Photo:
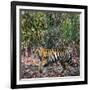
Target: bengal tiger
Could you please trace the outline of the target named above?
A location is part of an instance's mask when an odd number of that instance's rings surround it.
[[[55,48],[51,49],[43,48],[37,48],[34,53],[35,57],[37,55],[40,60],[40,68],[43,67],[45,67],[49,65],[49,64],[56,63],[59,61],[64,68],[65,68],[65,62],[69,64],[70,65],[72,65],[72,50],[69,48]]]

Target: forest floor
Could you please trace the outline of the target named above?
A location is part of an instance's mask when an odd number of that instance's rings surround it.
[[[75,63],[74,64],[75,65],[69,65],[66,61],[65,63],[65,67],[63,67],[63,66],[58,60],[58,63],[52,63],[52,64],[42,68],[42,71],[40,71],[40,67],[38,66],[37,66],[30,64],[21,63],[20,76],[21,79],[32,78],[37,78],[52,77],[59,77],[74,76],[79,76],[80,74],[80,65]],[[75,58],[74,61],[74,63],[76,59],[77,62],[77,58]]]

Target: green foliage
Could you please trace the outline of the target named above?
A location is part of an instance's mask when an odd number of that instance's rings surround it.
[[[80,39],[80,15],[81,14],[77,13],[72,12],[72,13],[59,12],[37,11],[21,10],[20,15],[21,21],[20,19],[21,30],[20,28],[21,32],[21,46],[22,48],[26,47],[30,47],[34,46],[37,47],[41,46],[49,48],[60,46],[61,41],[64,40],[68,42],[73,41],[79,41]]]

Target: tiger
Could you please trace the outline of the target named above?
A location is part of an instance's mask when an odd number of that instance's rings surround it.
[[[36,54],[40,60],[40,67],[45,67],[51,64],[55,63],[60,62],[65,69],[66,67],[65,66],[65,62],[71,65],[72,65],[72,50],[69,48],[53,48],[51,49],[45,48],[39,47],[41,48],[37,48],[34,53],[36,57]]]

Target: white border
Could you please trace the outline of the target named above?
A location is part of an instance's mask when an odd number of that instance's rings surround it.
[[[46,7],[42,7],[30,6],[17,6],[16,9],[16,27],[17,25],[16,30],[16,40],[17,46],[16,44],[17,49],[16,52],[17,50],[16,54],[17,58],[16,56],[16,67],[17,65],[16,70],[17,75],[15,76],[17,76],[16,81],[17,85],[24,84],[34,84],[39,83],[37,84],[41,83],[45,83],[60,82],[65,82],[80,81],[84,81],[84,9],[78,9],[64,8],[52,8],[48,7],[50,8]],[[65,11],[70,12],[80,12],[81,13],[80,16],[80,76],[76,76],[64,77],[58,77],[54,78],[56,77],[52,78],[39,78],[33,79],[35,78],[29,79],[27,79],[19,80],[20,75],[19,77],[19,73],[20,71],[19,56],[20,55],[19,51],[20,53],[19,49],[20,51],[19,46],[20,45],[19,41],[20,43],[19,38],[20,30],[19,29],[20,25],[19,21],[20,23],[20,14],[19,16],[20,12],[19,14],[20,9],[27,9],[31,10],[29,9],[36,10],[44,10],[48,11],[46,10],[55,11],[63,11],[67,12]]]

